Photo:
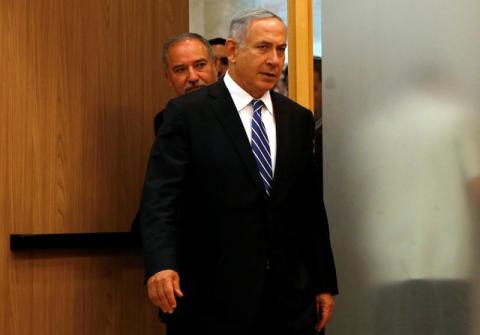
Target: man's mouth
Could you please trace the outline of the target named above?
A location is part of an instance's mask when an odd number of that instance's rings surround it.
[[[270,78],[275,79],[277,76],[275,73],[263,72],[261,72],[261,74]]]

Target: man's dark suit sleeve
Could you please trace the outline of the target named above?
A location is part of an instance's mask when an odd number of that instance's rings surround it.
[[[162,270],[169,269],[177,270],[177,251],[176,232],[180,206],[180,199],[182,195],[186,170],[189,163],[189,141],[187,132],[185,128],[183,116],[180,109],[171,101],[162,114],[164,121],[159,129],[151,152],[146,174],[141,204],[141,217],[140,222],[143,247],[145,255],[145,275],[147,279],[154,274]]]

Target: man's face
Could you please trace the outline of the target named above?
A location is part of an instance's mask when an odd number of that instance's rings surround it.
[[[274,18],[260,19],[251,21],[246,33],[244,46],[240,45],[231,39],[227,40],[226,48],[230,63],[229,72],[237,83],[251,95],[255,98],[259,98],[267,91],[272,89],[280,78],[284,64],[285,59],[286,39],[286,29],[282,22]]]
[[[175,91],[177,95],[182,95],[211,84],[217,80],[217,74],[215,61],[209,57],[207,48],[198,40],[193,39],[191,40],[183,40],[172,45],[168,51],[168,66],[165,74],[167,79]]]
[[[217,61],[217,69],[218,79],[222,76],[227,72],[228,68],[228,60],[225,49],[225,45],[215,44],[217,45],[212,45],[213,50]]]

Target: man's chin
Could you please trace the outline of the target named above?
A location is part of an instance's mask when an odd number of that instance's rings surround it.
[[[274,88],[278,82],[279,80],[279,79],[272,77],[264,77],[263,80],[262,79],[259,83],[261,87],[262,85],[266,90],[270,90]]]
[[[262,88],[265,92],[268,91],[269,91],[275,88],[276,84],[276,82],[264,82],[262,86],[263,86]]]

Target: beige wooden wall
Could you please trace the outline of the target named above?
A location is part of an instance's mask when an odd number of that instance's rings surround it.
[[[142,284],[142,259],[139,252],[111,250],[10,252],[8,238],[11,233],[45,233],[127,231],[136,212],[148,151],[153,139],[153,117],[173,94],[163,77],[161,61],[161,43],[169,36],[188,30],[188,1],[128,0],[0,0],[0,333],[9,335],[32,334],[161,334],[161,326],[155,315],[156,311],[147,302]]]

